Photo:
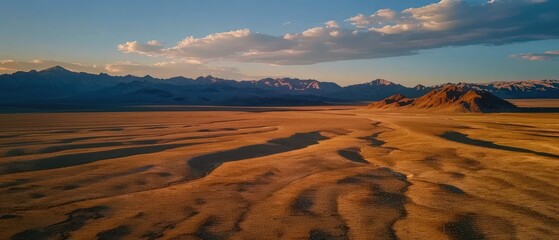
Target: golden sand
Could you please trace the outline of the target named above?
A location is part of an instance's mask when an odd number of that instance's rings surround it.
[[[516,113],[512,114],[436,114],[375,112],[359,107],[316,107],[257,112],[233,111],[141,112],[4,114],[0,119],[0,239],[52,238],[95,239],[278,239],[468,239],[467,237],[497,239],[553,239],[559,232],[559,114]]]

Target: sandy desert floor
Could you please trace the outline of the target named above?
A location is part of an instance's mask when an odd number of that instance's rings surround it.
[[[479,114],[434,114],[375,112],[359,107],[307,107],[276,111],[176,111],[4,114],[0,118],[0,239],[333,239],[558,239],[559,229],[559,114],[547,113]]]
[[[506,100],[514,104],[519,107],[549,107],[558,108],[559,106],[559,99],[508,99]]]

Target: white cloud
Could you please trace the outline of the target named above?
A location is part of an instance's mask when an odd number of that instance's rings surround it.
[[[322,27],[316,27],[308,29],[303,32],[302,31],[302,36],[307,37],[317,37],[323,34],[324,32],[324,28]]]
[[[369,18],[366,16],[360,13],[355,16],[348,19],[346,20],[352,23],[351,24],[358,28],[367,28],[370,23]]]
[[[543,53],[527,53],[521,54],[511,55],[512,58],[520,58],[525,60],[534,61],[548,61],[559,60],[559,50],[554,50],[552,51],[547,51]]]
[[[110,64],[108,64],[104,67],[107,73],[115,75],[123,75],[130,74],[140,76],[149,75],[166,78],[178,76],[196,77],[201,76],[211,75],[229,78],[242,79],[251,78],[241,73],[235,68],[204,65],[198,62],[186,61],[166,61],[153,64],[143,64],[127,61]]]
[[[332,20],[328,21],[324,24],[328,27],[331,28],[338,28],[339,26],[337,22]]]
[[[373,14],[369,16],[366,16],[362,14],[359,14],[346,20],[347,21],[351,23],[355,27],[360,29],[369,28],[373,25],[381,25],[385,24],[390,23],[396,18],[397,14],[396,12],[390,9],[380,9]]]
[[[394,11],[390,9],[380,9],[374,14],[372,15],[378,18],[378,20],[393,20],[396,16],[397,13]]]
[[[143,44],[134,41],[121,44],[117,48],[124,53],[136,53],[151,56],[160,56],[175,60],[188,60],[201,61],[224,60],[246,62],[257,62],[281,65],[308,64],[333,61],[356,59],[367,59],[416,54],[422,50],[451,46],[459,46],[481,44],[501,44],[559,38],[559,1],[509,0],[498,0],[482,3],[475,3],[463,0],[441,0],[440,2],[416,8],[411,8],[398,12],[388,9],[381,9],[368,16],[359,14],[346,20],[354,27],[350,28],[342,28],[334,21],[327,21],[324,26],[313,27],[298,33],[287,33],[282,36],[273,36],[244,29],[213,34],[199,38],[191,36],[170,47],[165,47],[159,42],[153,41]]]
[[[128,42],[121,44],[117,45],[118,50],[124,53],[136,53],[145,55],[150,56],[157,56],[159,53],[163,48],[159,43],[159,42],[155,40],[152,40],[145,44],[142,44],[136,41]]]
[[[148,45],[153,46],[160,46],[162,45],[159,41],[155,40],[151,40],[147,42]]]

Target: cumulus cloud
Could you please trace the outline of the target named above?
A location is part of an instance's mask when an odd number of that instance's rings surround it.
[[[140,43],[136,41],[128,42],[121,44],[117,45],[118,50],[124,53],[137,53],[149,56],[155,56],[159,54],[157,53],[164,49],[160,42],[156,40],[152,40],[145,44]]]
[[[527,53],[521,54],[511,55],[512,58],[520,58],[525,60],[534,61],[548,61],[559,60],[559,50],[555,50],[553,51],[547,51],[543,53]]]
[[[194,77],[210,75],[238,79],[246,79],[251,78],[241,73],[235,68],[228,67],[210,66],[196,62],[188,61],[167,61],[150,64],[144,64],[127,61],[118,62],[105,65],[106,72],[112,75],[124,75],[128,74],[140,76],[151,75],[153,76],[166,78],[178,76],[183,76]]]
[[[357,28],[361,29],[366,28],[377,25],[385,25],[389,23],[394,23],[395,17],[396,19],[397,13],[390,9],[381,9],[369,16],[366,16],[362,14],[359,14],[346,20],[347,21]]]
[[[339,26],[337,22],[332,20],[328,21],[324,24],[328,27],[331,28],[338,28]]]
[[[136,41],[128,42],[118,45],[120,52],[166,57],[175,60],[228,60],[244,62],[257,62],[282,65],[312,64],[322,62],[357,59],[369,59],[416,54],[422,50],[451,46],[460,46],[480,44],[496,45],[547,39],[559,39],[559,1],[551,0],[493,0],[482,3],[475,3],[463,0],[442,0],[439,2],[416,8],[410,8],[399,12],[389,9],[381,9],[369,15],[359,14],[348,19],[352,28],[342,28],[334,21],[327,21],[324,26],[318,26],[299,33],[288,33],[282,36],[274,36],[256,32],[246,29],[212,34],[201,38],[188,37],[173,46],[165,47],[156,40],[143,44]]]

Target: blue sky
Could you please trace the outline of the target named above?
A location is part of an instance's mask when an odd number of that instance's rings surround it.
[[[557,2],[527,0],[486,2],[473,0],[469,1],[337,0],[328,1],[308,0],[267,1],[263,0],[227,1],[223,0],[187,1],[73,1],[67,0],[37,1],[2,1],[0,15],[0,73],[44,67],[50,64],[59,64],[74,70],[93,72],[106,72],[117,75],[129,74],[165,77],[180,75],[191,77],[210,74],[226,78],[242,78],[249,79],[272,76],[285,76],[333,81],[345,85],[383,78],[407,85],[465,81],[470,82],[554,78],[559,78],[559,39]],[[177,43],[192,35],[194,39],[182,45]],[[521,28],[501,33],[501,29],[514,26]],[[477,13],[496,17],[480,20]],[[423,16],[436,16],[426,20]],[[204,38],[213,33],[214,38]]]

